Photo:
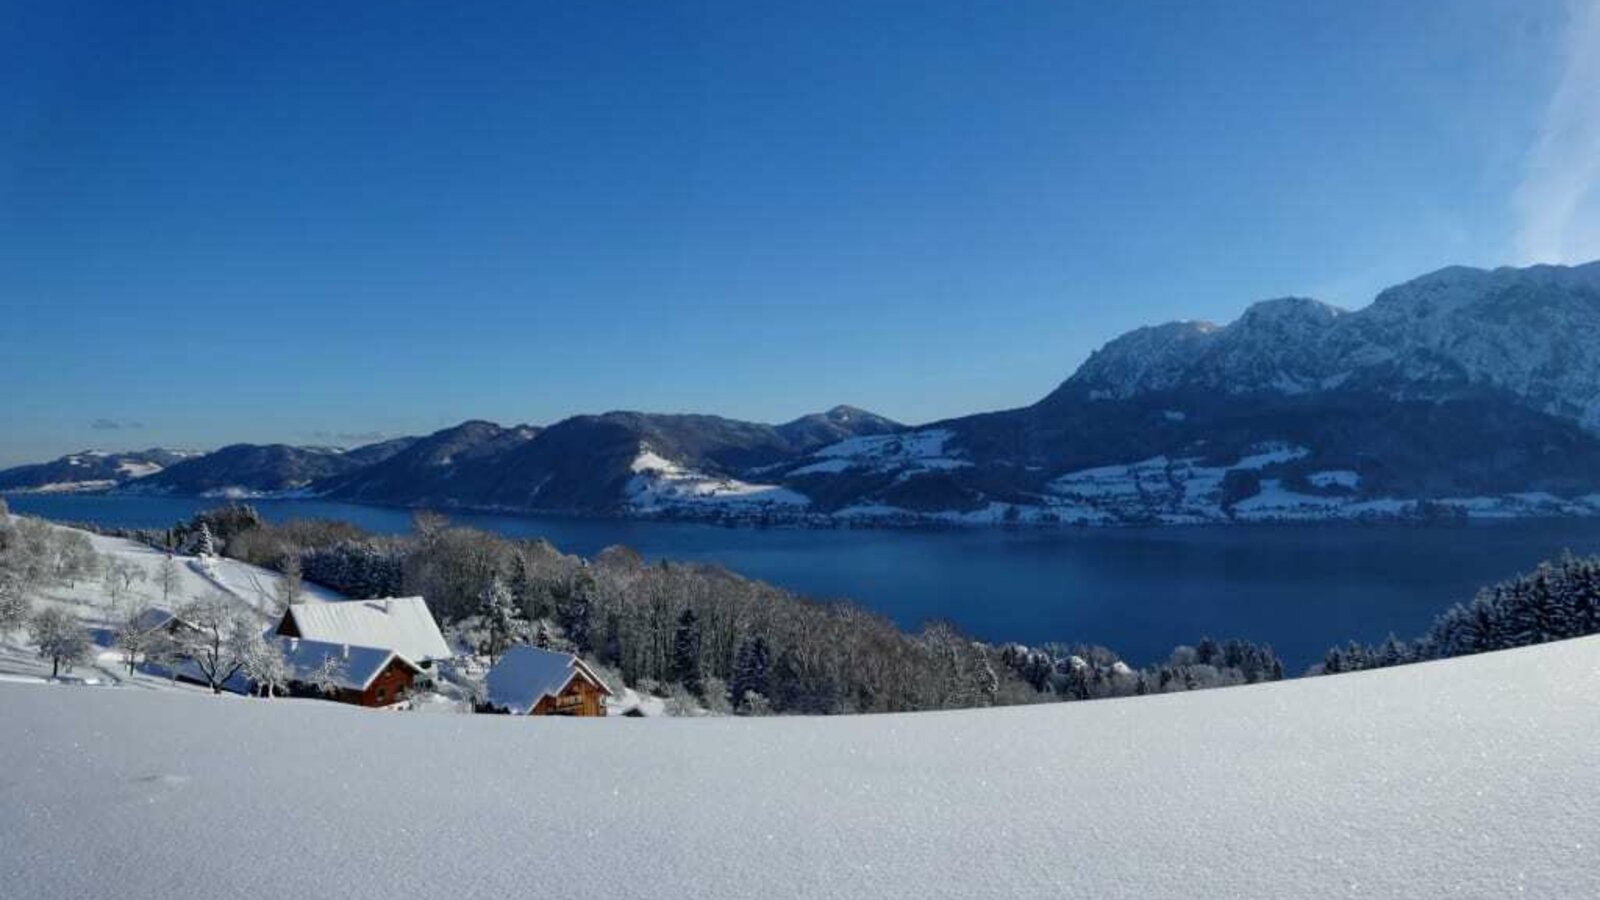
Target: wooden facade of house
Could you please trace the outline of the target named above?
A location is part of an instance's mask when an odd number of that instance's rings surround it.
[[[335,644],[279,636],[279,646],[290,671],[289,683],[291,695],[318,698],[367,707],[385,707],[404,701],[416,685],[422,670],[409,660],[389,649]],[[325,693],[318,687],[325,679],[338,686]]]
[[[605,698],[611,695],[609,688],[589,666],[573,654],[548,650],[525,645],[517,645],[507,649],[485,678],[486,697],[479,707],[480,711],[509,713],[513,715],[602,717],[607,714]]]
[[[399,656],[395,656],[364,690],[340,689],[332,699],[342,702],[365,707],[381,707],[400,702],[407,697],[415,681],[418,669]]]
[[[598,717],[607,715],[603,700],[607,694],[604,690],[581,675],[572,679],[561,693],[556,696],[544,696],[529,713],[529,715],[578,716]]]

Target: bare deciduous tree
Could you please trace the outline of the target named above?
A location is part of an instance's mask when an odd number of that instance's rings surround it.
[[[303,586],[302,564],[298,552],[290,552],[285,555],[281,567],[281,576],[276,586],[276,599],[280,611],[287,610],[289,606],[301,602]]]
[[[150,629],[147,614],[151,608],[142,604],[131,604],[127,613],[114,634],[114,645],[123,652],[124,661],[130,675],[134,673],[138,664],[145,659],[149,648],[158,635],[164,634],[159,628]]]
[[[157,569],[156,581],[162,591],[162,599],[164,604],[170,603],[172,594],[176,591],[180,583],[181,575],[179,567],[172,555],[165,555]]]
[[[329,653],[312,673],[311,678],[311,684],[321,693],[326,696],[332,696],[342,689],[346,671],[345,661],[341,655],[334,653]]]
[[[145,580],[146,574],[142,567],[127,559],[113,558],[105,567],[103,582],[109,601],[113,607],[120,607],[131,591],[134,584]]]

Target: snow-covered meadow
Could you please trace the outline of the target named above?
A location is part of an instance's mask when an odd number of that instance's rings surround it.
[[[97,559],[97,571],[73,581],[45,581],[30,587],[29,595],[34,609],[60,608],[83,622],[96,642],[89,661],[73,670],[72,678],[95,683],[135,682],[158,687],[168,686],[166,680],[126,672],[123,653],[111,646],[113,633],[125,622],[129,613],[147,607],[171,611],[189,600],[219,595],[255,611],[264,621],[278,608],[281,574],[223,557],[171,556],[173,579],[164,582],[161,572],[168,554],[135,541],[80,531],[57,525],[46,525],[57,532],[74,532],[87,540]],[[26,643],[24,630],[0,634],[0,678],[37,678],[50,675],[51,664]],[[302,582],[299,596],[309,603],[344,599],[337,593],[318,585]],[[128,573],[114,591],[105,573],[115,565]]]
[[[626,488],[629,510],[641,513],[657,513],[668,510],[706,508],[745,510],[778,507],[804,507],[810,502],[803,494],[775,485],[755,484],[728,477],[709,475],[658,455],[648,447],[642,445],[630,468],[632,474]]]
[[[236,898],[441,896],[1002,898],[1600,897],[1600,772],[1593,749],[1600,729],[1600,640],[1591,638],[1373,672],[1200,693],[1038,707],[842,718],[563,720],[371,712],[327,703],[0,683],[0,870],[17,895],[48,900],[115,894],[132,900],[222,894]]]

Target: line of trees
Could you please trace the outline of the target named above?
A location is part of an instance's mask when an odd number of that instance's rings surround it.
[[[1600,633],[1600,557],[1578,557],[1569,553],[1559,559],[1540,564],[1533,572],[1481,590],[1471,602],[1455,604],[1439,615],[1423,635],[1408,641],[1391,636],[1376,646],[1352,643],[1328,649],[1321,664],[1312,668],[1312,674],[1335,674],[1514,648]]]

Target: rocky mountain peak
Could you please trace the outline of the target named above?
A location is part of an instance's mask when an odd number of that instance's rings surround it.
[[[1458,266],[1439,270],[1383,291],[1371,306],[1351,313],[1313,299],[1290,297],[1256,303],[1224,329],[1202,323],[1175,323],[1132,331],[1104,345],[1062,387],[1067,394],[1095,399],[1125,399],[1158,391],[1191,390],[1236,394],[1260,391],[1289,394],[1354,387],[1410,398],[1484,388],[1509,392],[1530,407],[1600,430],[1600,262],[1579,266],[1541,266],[1487,270]]]

